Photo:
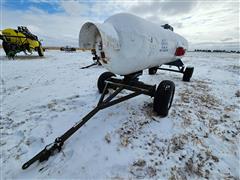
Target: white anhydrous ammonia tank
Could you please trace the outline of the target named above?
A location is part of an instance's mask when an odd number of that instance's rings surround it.
[[[168,29],[165,29],[159,25],[150,22],[146,20],[131,14],[121,13],[122,14],[117,14],[110,17],[102,24],[88,22],[83,25],[80,31],[79,38],[79,44],[80,48],[95,49],[103,66],[113,73],[120,75],[127,75],[142,70],[160,65],[166,63],[174,61],[184,54],[184,53],[187,48],[188,44],[186,39]]]

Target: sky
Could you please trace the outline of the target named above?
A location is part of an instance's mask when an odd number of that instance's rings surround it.
[[[174,31],[188,39],[190,51],[197,48],[208,49],[216,49],[239,50],[240,34],[239,23],[239,13],[240,5],[239,0],[157,0],[87,0],[68,0],[63,1],[51,0],[0,0],[1,18],[0,29],[11,28],[17,28],[18,25],[27,26],[32,33],[36,34],[39,38],[43,40],[43,45],[50,46],[66,46],[64,45],[78,46],[78,37],[81,26],[88,21],[103,23],[108,17],[117,13],[130,13],[141,17],[147,20],[160,25],[167,23],[174,27]]]

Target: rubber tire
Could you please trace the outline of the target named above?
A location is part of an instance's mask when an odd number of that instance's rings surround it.
[[[183,79],[182,80],[186,82],[189,82],[193,74],[194,68],[195,67],[186,67],[186,68],[183,74]]]
[[[152,67],[154,68],[149,68],[148,71],[149,75],[153,75],[157,73],[158,67]]]
[[[40,46],[37,48],[38,54],[41,58],[42,57],[44,56],[43,48]]]
[[[10,50],[9,44],[7,42],[3,41],[2,44],[2,46],[6,54],[7,57]]]
[[[105,81],[110,78],[112,77],[116,77],[116,75],[110,72],[105,72],[101,74],[98,79],[97,85],[99,93],[103,93],[103,92],[105,85]],[[105,92],[108,93],[108,90]]]
[[[175,84],[171,81],[167,80],[163,80],[159,85],[156,91],[154,96],[153,109],[158,115],[162,117],[166,117],[168,114],[169,110],[171,107],[174,96],[175,90]]]

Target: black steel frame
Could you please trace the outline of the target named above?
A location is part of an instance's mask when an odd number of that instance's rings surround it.
[[[94,63],[91,64],[80,68],[80,69],[84,69],[97,65],[101,65],[100,61],[98,60],[100,60],[99,56],[97,56],[95,49],[93,49],[91,50],[93,57],[94,58],[92,58],[94,62]]]
[[[85,69],[93,66],[98,65],[98,62],[95,62],[91,64],[80,68],[81,69]]]
[[[178,67],[178,70],[167,68],[158,67],[159,70],[164,70],[174,72],[180,73],[184,73],[184,65],[183,67],[175,66]]]
[[[147,95],[153,97],[155,94],[156,89],[156,85],[153,85],[155,86],[145,84],[142,82],[138,81],[138,76],[142,73],[140,72],[141,73],[136,73],[132,75],[126,76],[123,79],[111,78],[105,81],[105,86],[102,94],[96,107],[61,136],[57,138],[56,138],[54,142],[48,145],[41,151],[31,159],[24,164],[23,163],[22,169],[27,169],[30,165],[39,160],[41,162],[45,160],[48,160],[49,157],[57,152],[60,152],[63,145],[66,140],[70,137],[89,120],[98,112],[101,110],[122,102],[142,94]],[[129,94],[119,98],[114,99],[123,89],[131,91]],[[108,89],[114,89],[114,92],[107,97],[105,98],[106,95],[108,91]]]
[[[169,71],[180,73],[184,73],[184,69],[185,67],[182,61],[180,60],[182,59],[177,59],[176,61],[164,64],[165,65],[167,65],[171,67],[172,66],[174,66],[178,68],[178,70],[167,68],[162,68],[160,65],[157,69]]]

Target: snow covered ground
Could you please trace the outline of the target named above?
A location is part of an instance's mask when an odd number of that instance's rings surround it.
[[[8,60],[1,49],[0,63],[1,67],[1,119],[0,123],[1,135],[0,145],[1,149],[1,179],[18,178],[24,179],[47,178],[108,179],[129,179],[133,178],[154,179],[197,179],[201,178],[222,179],[240,179],[239,166],[240,96],[240,73],[239,54],[189,53],[182,60],[188,65],[193,65],[195,70],[192,80],[188,83],[181,81],[182,75],[177,73],[162,71],[158,71],[157,75],[149,76],[146,70],[140,80],[150,84],[158,84],[163,80],[168,79],[174,81],[176,86],[175,98],[168,117],[160,119],[152,110],[152,98],[142,95],[104,110],[95,115],[85,126],[74,134],[64,145],[62,151],[43,163],[36,162],[26,170],[21,169],[22,164],[28,160],[71,127],[86,114],[95,107],[100,95],[97,90],[96,83],[98,76],[106,70],[102,67],[94,67],[87,69],[80,69],[80,67],[92,63],[90,52],[67,53],[58,51],[45,51],[45,57],[19,55],[15,60]]]

